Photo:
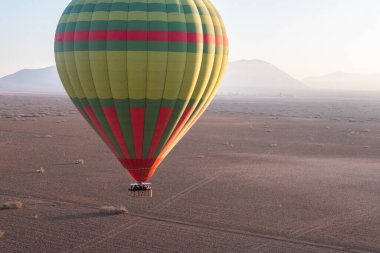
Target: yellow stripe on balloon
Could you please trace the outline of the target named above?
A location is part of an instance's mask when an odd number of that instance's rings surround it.
[[[66,22],[89,21],[107,21],[111,12],[113,16],[113,20],[125,20],[125,15],[128,14],[129,16],[129,20],[147,20],[144,15],[148,12],[138,11],[127,12],[125,11],[113,11],[109,12],[103,11],[97,12],[89,12],[75,13],[65,14],[62,16],[62,20],[66,20]],[[196,23],[198,19],[192,14],[171,13],[161,12],[150,12],[150,20],[155,21],[166,21],[162,14],[165,14],[171,22],[182,22],[184,15],[186,18],[187,22],[192,23]],[[209,19],[205,19],[207,23],[202,23],[210,26],[212,24]],[[206,16],[205,14],[200,16]]]
[[[92,51],[86,52],[78,51],[76,52],[59,52],[55,53],[57,62],[61,67],[65,62],[65,58],[70,60],[69,65],[78,68],[77,77],[80,82],[83,92],[77,91],[82,96],[74,96],[70,91],[70,97],[83,98],[96,98],[107,99],[111,98],[122,99],[160,99],[163,97],[166,99],[187,99],[188,95],[183,90],[180,94],[179,82],[184,87],[190,87],[195,86],[194,81],[190,74],[193,71],[200,73],[200,60],[206,58],[214,57],[214,54],[168,52],[149,52],[150,57],[148,66],[146,64],[146,52],[134,51]],[[93,89],[94,81],[94,74],[97,81],[104,80],[110,85],[111,90],[102,91]],[[149,82],[148,87],[148,92],[136,92],[131,95],[128,90],[142,85],[141,84],[142,80]],[[163,89],[154,88],[155,83],[165,80]],[[183,59],[166,63],[159,61],[166,58],[171,59]],[[128,60],[124,59],[129,59],[134,62],[129,68],[127,65]],[[185,65],[189,66],[186,78],[185,71]],[[142,72],[147,66],[149,71]],[[106,76],[99,79],[98,75],[102,75]],[[106,66],[103,62],[109,63]],[[90,54],[92,63],[90,64]],[[211,65],[207,67],[211,69]],[[182,88],[185,90],[189,88]]]

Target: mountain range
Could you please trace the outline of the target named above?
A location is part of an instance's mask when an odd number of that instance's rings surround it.
[[[370,74],[366,75],[362,74],[354,74],[338,72],[322,76],[309,77],[299,81],[273,65],[267,62],[259,60],[241,60],[229,63],[226,74],[220,87],[219,94],[253,94],[263,92],[273,92],[292,91],[314,89],[349,90],[380,90],[380,73]],[[64,91],[55,66],[39,69],[27,69],[21,70],[13,74],[0,78],[0,92],[50,93],[63,93]]]
[[[220,92],[225,93],[239,93],[243,94],[267,91],[274,91],[299,90],[308,88],[305,84],[295,79],[283,71],[271,64],[260,60],[242,60],[229,63],[226,74],[221,85]]]
[[[220,93],[240,93],[244,94],[249,93],[255,93],[256,91],[271,90],[305,89],[307,87],[299,81],[291,77],[284,72],[272,65],[263,61],[257,60],[244,60],[229,63],[226,74],[220,89]],[[64,92],[55,66],[51,66],[43,69],[25,69],[4,77],[0,79],[0,91],[21,92],[58,93]]]
[[[17,72],[13,74],[0,78],[0,91],[15,92],[38,93],[63,93],[64,91],[63,87],[61,84],[56,67],[54,66],[40,69],[24,69]]]
[[[312,88],[324,89],[329,90],[355,90],[380,91],[380,73],[364,74],[360,74],[340,72],[333,73],[321,76],[309,77],[302,80],[307,85]]]

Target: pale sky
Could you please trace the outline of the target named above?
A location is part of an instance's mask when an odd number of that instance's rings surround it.
[[[307,76],[320,75],[338,71],[361,73],[380,72],[380,0],[213,0],[223,17],[228,29],[230,44],[230,60],[249,59],[260,59],[271,63],[295,77],[300,79]],[[20,0],[18,1],[3,1],[2,6],[2,15],[0,15],[0,29],[2,33],[0,43],[0,77],[17,71],[24,68],[37,68],[49,66],[54,64],[53,43],[55,28],[62,11],[70,0]]]

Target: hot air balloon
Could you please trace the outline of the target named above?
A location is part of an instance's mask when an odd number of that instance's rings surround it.
[[[217,10],[209,0],[73,0],[64,11],[58,25],[55,37],[55,55],[56,63],[61,80],[70,98],[82,115],[95,130],[135,180],[146,189],[150,187],[140,184],[150,179],[161,162],[201,116],[214,97],[226,68],[228,56],[228,40],[223,22]]]

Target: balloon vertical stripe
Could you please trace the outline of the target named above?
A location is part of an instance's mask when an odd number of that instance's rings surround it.
[[[128,149],[124,140],[123,134],[121,130],[120,124],[117,113],[115,107],[103,107],[103,112],[112,131],[116,139],[116,141],[121,150],[125,158],[130,158],[129,154]]]
[[[156,152],[158,146],[162,136],[168,124],[173,112],[173,108],[167,108],[161,107],[159,113],[158,118],[156,124],[155,130],[149,150],[148,156],[146,157],[153,157]]]
[[[106,143],[114,153],[117,156],[119,156],[117,151],[115,150],[114,146],[104,131],[104,130],[98,120],[91,107],[86,107],[85,110],[86,113],[89,118],[96,128],[97,131],[102,137]]]
[[[137,160],[142,158],[143,144],[144,128],[145,112],[145,108],[131,108],[130,111],[133,136],[133,140],[135,145],[135,152]]]

